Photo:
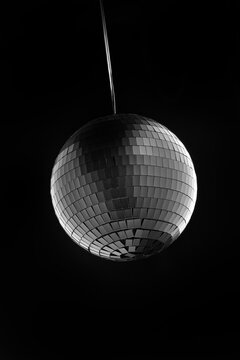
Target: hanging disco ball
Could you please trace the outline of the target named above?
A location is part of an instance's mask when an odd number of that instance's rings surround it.
[[[183,231],[190,219],[195,205],[197,193],[197,180],[191,157],[182,143],[175,135],[164,126],[153,120],[145,117],[133,114],[118,114],[99,118],[88,123],[75,132],[67,141],[61,150],[55,162],[52,173],[51,182],[51,193],[54,209],[60,223],[69,236],[79,245],[93,254],[108,259],[119,261],[127,261],[135,259],[144,258],[161,251],[171,244]]]

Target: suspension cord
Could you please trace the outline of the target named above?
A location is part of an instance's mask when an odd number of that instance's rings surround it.
[[[114,87],[112,71],[110,53],[108,39],[106,23],[104,9],[102,0],[100,0],[100,4],[101,12],[102,23],[104,38],[106,55],[108,68],[109,79],[110,85],[111,97],[112,103],[113,113],[116,114],[116,103]]]

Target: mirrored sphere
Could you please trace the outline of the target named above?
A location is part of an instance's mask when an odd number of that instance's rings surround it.
[[[52,172],[51,181],[51,194],[53,205],[57,218],[68,235],[80,246],[95,255],[115,261],[127,261],[147,257],[161,251],[171,244],[181,233],[189,221],[194,209],[197,195],[197,181],[193,163],[189,154],[182,142],[170,131],[164,126],[154,120],[134,114],[118,114],[99,118],[88,123],[75,132],[65,143],[56,159]]]

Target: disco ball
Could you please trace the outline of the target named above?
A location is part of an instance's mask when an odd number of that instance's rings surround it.
[[[93,254],[108,259],[118,261],[127,261],[147,257],[161,251],[171,244],[183,231],[190,219],[195,205],[197,193],[197,180],[191,157],[182,143],[175,135],[164,126],[153,120],[145,117],[133,114],[118,114],[99,118],[88,123],[75,132],[66,142],[56,159],[51,178],[51,195],[55,212],[60,223],[69,236],[79,245]]]

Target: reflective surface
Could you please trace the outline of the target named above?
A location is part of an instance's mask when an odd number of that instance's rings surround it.
[[[103,258],[121,261],[131,260],[149,256],[162,250],[171,244],[181,233],[190,219],[195,205],[197,193],[197,183],[193,163],[186,149],[179,139],[164,126],[153,120],[134,114],[118,114],[100,118],[89,122],[72,135],[62,148],[55,162],[52,173],[51,184],[51,195],[55,212],[63,228],[74,241],[88,251]]]

